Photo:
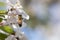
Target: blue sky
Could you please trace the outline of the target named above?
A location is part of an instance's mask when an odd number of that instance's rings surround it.
[[[30,40],[44,40],[44,36],[42,31],[40,32],[37,31],[39,30],[34,30],[28,27],[24,27],[26,28],[21,29],[25,34],[28,38]]]

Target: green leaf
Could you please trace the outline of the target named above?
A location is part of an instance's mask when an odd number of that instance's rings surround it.
[[[0,6],[5,6],[6,4],[4,2],[0,2]]]
[[[9,33],[10,34],[14,32],[9,26],[0,26],[0,29],[4,31],[5,32]],[[5,37],[6,39],[8,35],[7,35],[0,33],[0,40],[5,40]]]
[[[2,20],[4,19],[0,18],[0,22],[2,22]]]
[[[4,15],[8,13],[7,12],[6,10],[0,10],[0,15]]]
[[[0,40],[5,40],[6,37],[7,39],[7,35],[0,33]]]
[[[10,34],[14,32],[9,26],[1,26],[0,29]]]

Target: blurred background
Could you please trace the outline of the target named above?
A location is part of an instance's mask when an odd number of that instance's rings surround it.
[[[30,17],[30,19],[24,24],[22,25],[25,26],[21,28],[21,31],[23,31],[28,39],[29,40],[60,40],[60,0],[20,0],[20,4],[23,6],[23,10],[25,10],[25,11]],[[6,9],[6,7],[5,4],[6,6],[5,2],[6,4],[5,0],[0,0],[0,10],[7,10]],[[11,3],[15,4],[16,0],[10,0],[11,2]],[[1,11],[3,12],[5,11]]]

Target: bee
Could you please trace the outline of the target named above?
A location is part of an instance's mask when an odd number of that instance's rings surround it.
[[[22,19],[23,21],[22,15],[18,15],[18,23],[21,28],[22,25]]]

